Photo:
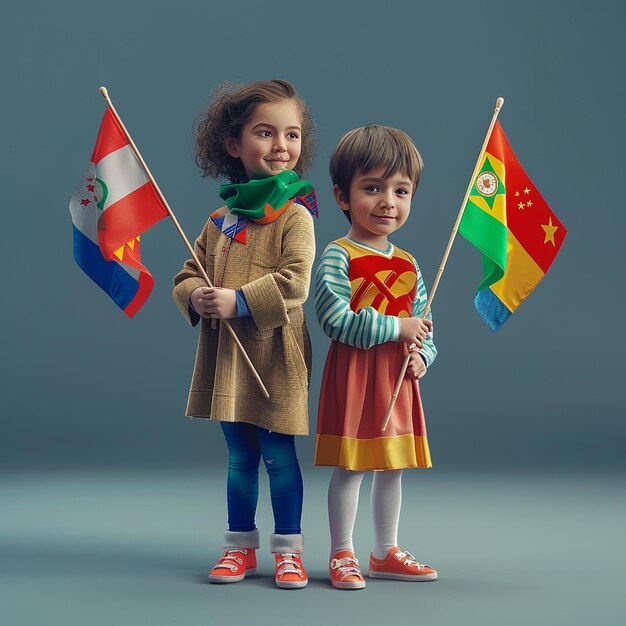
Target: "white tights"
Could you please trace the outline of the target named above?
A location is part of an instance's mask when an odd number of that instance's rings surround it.
[[[402,470],[374,471],[371,495],[371,503],[375,540],[373,553],[375,558],[385,558],[390,548],[398,545],[397,537],[402,495],[401,484]],[[357,511],[360,487],[365,472],[346,470],[336,466],[330,482],[328,493],[328,505],[331,540],[331,555],[340,550],[354,550],[352,536]]]

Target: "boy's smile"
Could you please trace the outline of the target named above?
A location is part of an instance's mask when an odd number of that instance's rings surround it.
[[[342,210],[350,212],[351,226],[348,235],[356,240],[381,249],[386,248],[388,243],[387,236],[402,226],[408,217],[414,184],[405,174],[397,173],[385,178],[383,168],[366,174],[358,172],[351,181],[348,201],[336,184],[334,188],[336,200]]]
[[[250,179],[270,176],[287,169],[293,169],[297,164],[301,151],[301,116],[295,100],[285,99],[280,101],[258,104],[251,118],[243,127],[239,139],[230,138],[225,141],[225,148],[232,157],[240,159]]]

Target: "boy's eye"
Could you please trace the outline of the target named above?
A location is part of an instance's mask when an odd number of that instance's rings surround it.
[[[380,191],[380,188],[376,185],[370,185],[366,187],[366,191],[374,193]]]
[[[410,192],[408,190],[404,188],[401,188],[396,191],[399,195],[406,195]]]

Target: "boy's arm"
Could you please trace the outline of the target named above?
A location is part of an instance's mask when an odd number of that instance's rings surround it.
[[[413,257],[413,262],[415,266],[417,275],[416,295],[413,301],[412,312],[412,317],[423,317],[423,313],[425,309],[428,297],[419,266]],[[428,368],[436,358],[437,352],[433,339],[433,331],[430,331],[422,343],[422,347],[417,350],[423,359]],[[432,320],[432,313],[429,311],[426,319]]]
[[[315,244],[313,220],[309,212],[304,207],[298,206],[286,221],[282,237],[282,254],[279,265],[275,272],[269,273],[241,287],[250,314],[259,330],[268,330],[289,324],[288,310],[302,305],[308,296],[313,262],[315,254]]]
[[[339,245],[332,243],[327,246],[322,255],[316,274],[315,297],[316,314],[323,331],[332,339],[360,349],[368,349],[373,346],[390,341],[397,341],[400,334],[400,321],[397,317],[380,314],[372,307],[365,308],[356,313],[350,307],[351,289],[348,273],[349,258],[347,252]]]

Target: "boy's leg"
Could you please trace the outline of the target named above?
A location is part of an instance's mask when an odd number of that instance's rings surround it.
[[[410,553],[399,549],[397,537],[402,495],[401,490],[401,482],[402,470],[386,470],[375,473],[372,486],[372,494],[371,498],[375,537],[375,543],[374,550],[370,556],[369,577],[419,582],[437,580],[437,572],[429,566],[418,562]]]
[[[385,559],[391,547],[398,547],[398,528],[402,497],[402,489],[401,485],[402,469],[374,472],[371,494],[371,503],[375,540],[373,554],[376,559]]]
[[[329,484],[328,495],[328,510],[331,541],[331,558],[337,551],[348,550],[354,553],[352,536],[358,505],[360,487],[365,473],[360,471],[350,471],[336,466]]]
[[[329,563],[329,575],[332,585],[339,589],[361,589],[365,587],[365,582],[353,549],[353,529],[358,506],[359,493],[364,473],[360,471],[350,471],[336,466],[329,485],[328,496],[328,510],[331,541],[331,547]]]

